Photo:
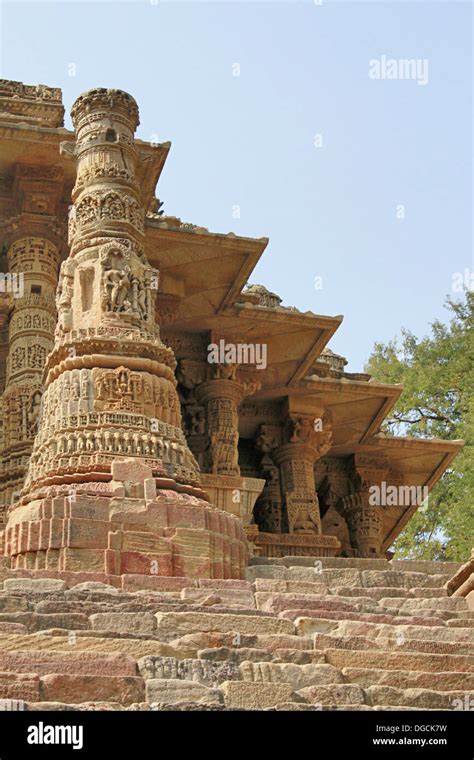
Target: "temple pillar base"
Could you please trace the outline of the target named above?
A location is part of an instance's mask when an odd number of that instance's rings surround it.
[[[259,533],[253,542],[258,552],[259,556],[271,558],[279,558],[287,556],[332,557],[336,556],[340,552],[341,545],[339,541],[335,536],[325,535],[286,534],[266,533]]]
[[[218,509],[204,499],[185,491],[171,480],[161,483],[159,478],[153,478],[151,469],[135,458],[112,463],[112,480],[107,483],[82,483],[65,493],[54,487],[47,489],[48,494],[11,510],[3,536],[4,554],[7,568],[11,571],[28,570],[34,578],[37,571],[44,577],[68,578],[71,573],[92,580],[118,578],[112,585],[120,585],[121,576],[134,576],[152,579],[156,577],[224,578],[244,579],[249,550],[243,526],[239,518]],[[142,584],[137,580],[137,586],[149,587],[147,580]]]
[[[262,492],[266,482],[265,479],[228,475],[217,475],[202,473],[200,479],[200,485],[209,496],[210,501],[215,507],[240,518],[245,526],[250,525],[253,515],[253,509],[257,499]]]

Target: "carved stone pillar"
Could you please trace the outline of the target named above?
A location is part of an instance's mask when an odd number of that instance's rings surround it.
[[[342,512],[348,524],[351,543],[355,556],[360,557],[380,557],[382,549],[383,506],[379,504],[375,504],[370,491],[372,485],[380,486],[381,482],[385,480],[389,472],[389,463],[382,457],[375,457],[357,453],[353,458],[350,485],[351,493],[341,499]]]
[[[329,450],[332,438],[329,416],[316,418],[312,415],[290,412],[283,428],[283,443],[273,452],[273,459],[279,467],[281,487],[287,515],[289,533],[321,535],[321,520],[314,476],[314,463]]]
[[[187,442],[197,461],[202,472],[204,471],[207,457],[208,439],[206,428],[206,411],[204,403],[199,401],[196,394],[196,389],[205,380],[207,368],[205,361],[185,359],[179,361],[176,373],[178,381],[178,390],[182,413],[182,426]]]
[[[235,379],[235,374],[224,377],[224,371],[220,369],[218,377],[204,382],[197,390],[197,398],[205,405],[208,430],[208,436],[209,472],[220,475],[240,475],[240,470],[238,462],[238,443],[239,439],[238,418],[238,407],[245,393],[244,385]]]
[[[2,401],[4,425],[1,457],[0,502],[2,514],[19,494],[23,484],[36,432],[42,394],[42,375],[47,356],[53,347],[56,318],[55,295],[60,260],[65,241],[65,228],[57,218],[65,210],[61,202],[62,176],[60,170],[19,164],[16,169],[12,195],[20,213],[6,222],[8,247],[7,258],[9,271],[5,278],[11,300],[11,307],[8,331],[8,350],[6,361],[5,387]]]
[[[257,431],[255,438],[255,447],[262,452],[261,469],[262,474],[265,478],[265,487],[254,508],[255,521],[258,525],[260,531],[268,533],[283,533],[287,527],[287,522],[283,513],[283,504],[280,480],[279,469],[272,459],[271,454],[281,443],[282,430],[280,426],[276,425],[262,424]]]
[[[44,391],[37,432],[21,498],[10,510],[4,536],[5,552],[13,569],[25,567],[57,574],[81,571],[100,581],[122,574],[242,578],[248,551],[242,524],[237,518],[215,509],[199,486],[199,468],[182,432],[173,350],[163,344],[155,317],[155,299],[159,273],[150,267],[144,253],[145,213],[142,186],[152,157],[147,149],[144,158],[133,136],[139,121],[136,100],[121,90],[94,89],[78,97],[71,110],[77,141],[63,143],[62,150],[76,162],[77,172],[69,218],[70,255],[61,267],[57,297],[58,321],[53,348],[46,362]]]

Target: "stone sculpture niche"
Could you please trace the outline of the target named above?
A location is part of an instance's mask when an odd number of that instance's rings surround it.
[[[152,270],[145,268],[137,258],[133,256],[129,250],[110,244],[101,251],[100,259],[102,268],[101,277],[101,304],[103,312],[108,316],[117,315],[130,317],[130,321],[136,320],[148,322],[152,313],[151,292],[152,283],[156,287],[153,277]]]

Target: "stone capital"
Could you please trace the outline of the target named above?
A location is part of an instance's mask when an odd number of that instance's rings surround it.
[[[237,406],[241,401],[245,394],[245,388],[242,383],[234,379],[218,378],[207,380],[197,387],[196,392],[197,399],[202,403],[206,403],[212,400],[223,399],[232,400]]]

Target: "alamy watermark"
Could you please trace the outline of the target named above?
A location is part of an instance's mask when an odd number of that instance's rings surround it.
[[[400,59],[390,58],[384,54],[378,59],[371,59],[369,62],[369,78],[373,80],[399,80],[397,81],[409,80],[416,81],[418,85],[424,86],[428,84],[429,78],[429,66],[428,59]]]
[[[11,293],[14,298],[22,298],[24,294],[24,273],[12,273],[0,273],[0,293]]]
[[[267,366],[267,344],[263,343],[227,343],[224,339],[220,339],[218,343],[212,343],[207,346],[208,355],[207,360],[210,364],[246,364],[255,365],[257,369],[265,369]]]
[[[429,491],[427,486],[390,485],[383,481],[378,485],[372,485],[369,489],[369,504],[372,506],[412,506],[416,505],[420,506],[427,504]]]
[[[466,267],[463,272],[457,272],[453,273],[452,278],[452,291],[457,293],[467,291],[474,292],[474,271]]]

